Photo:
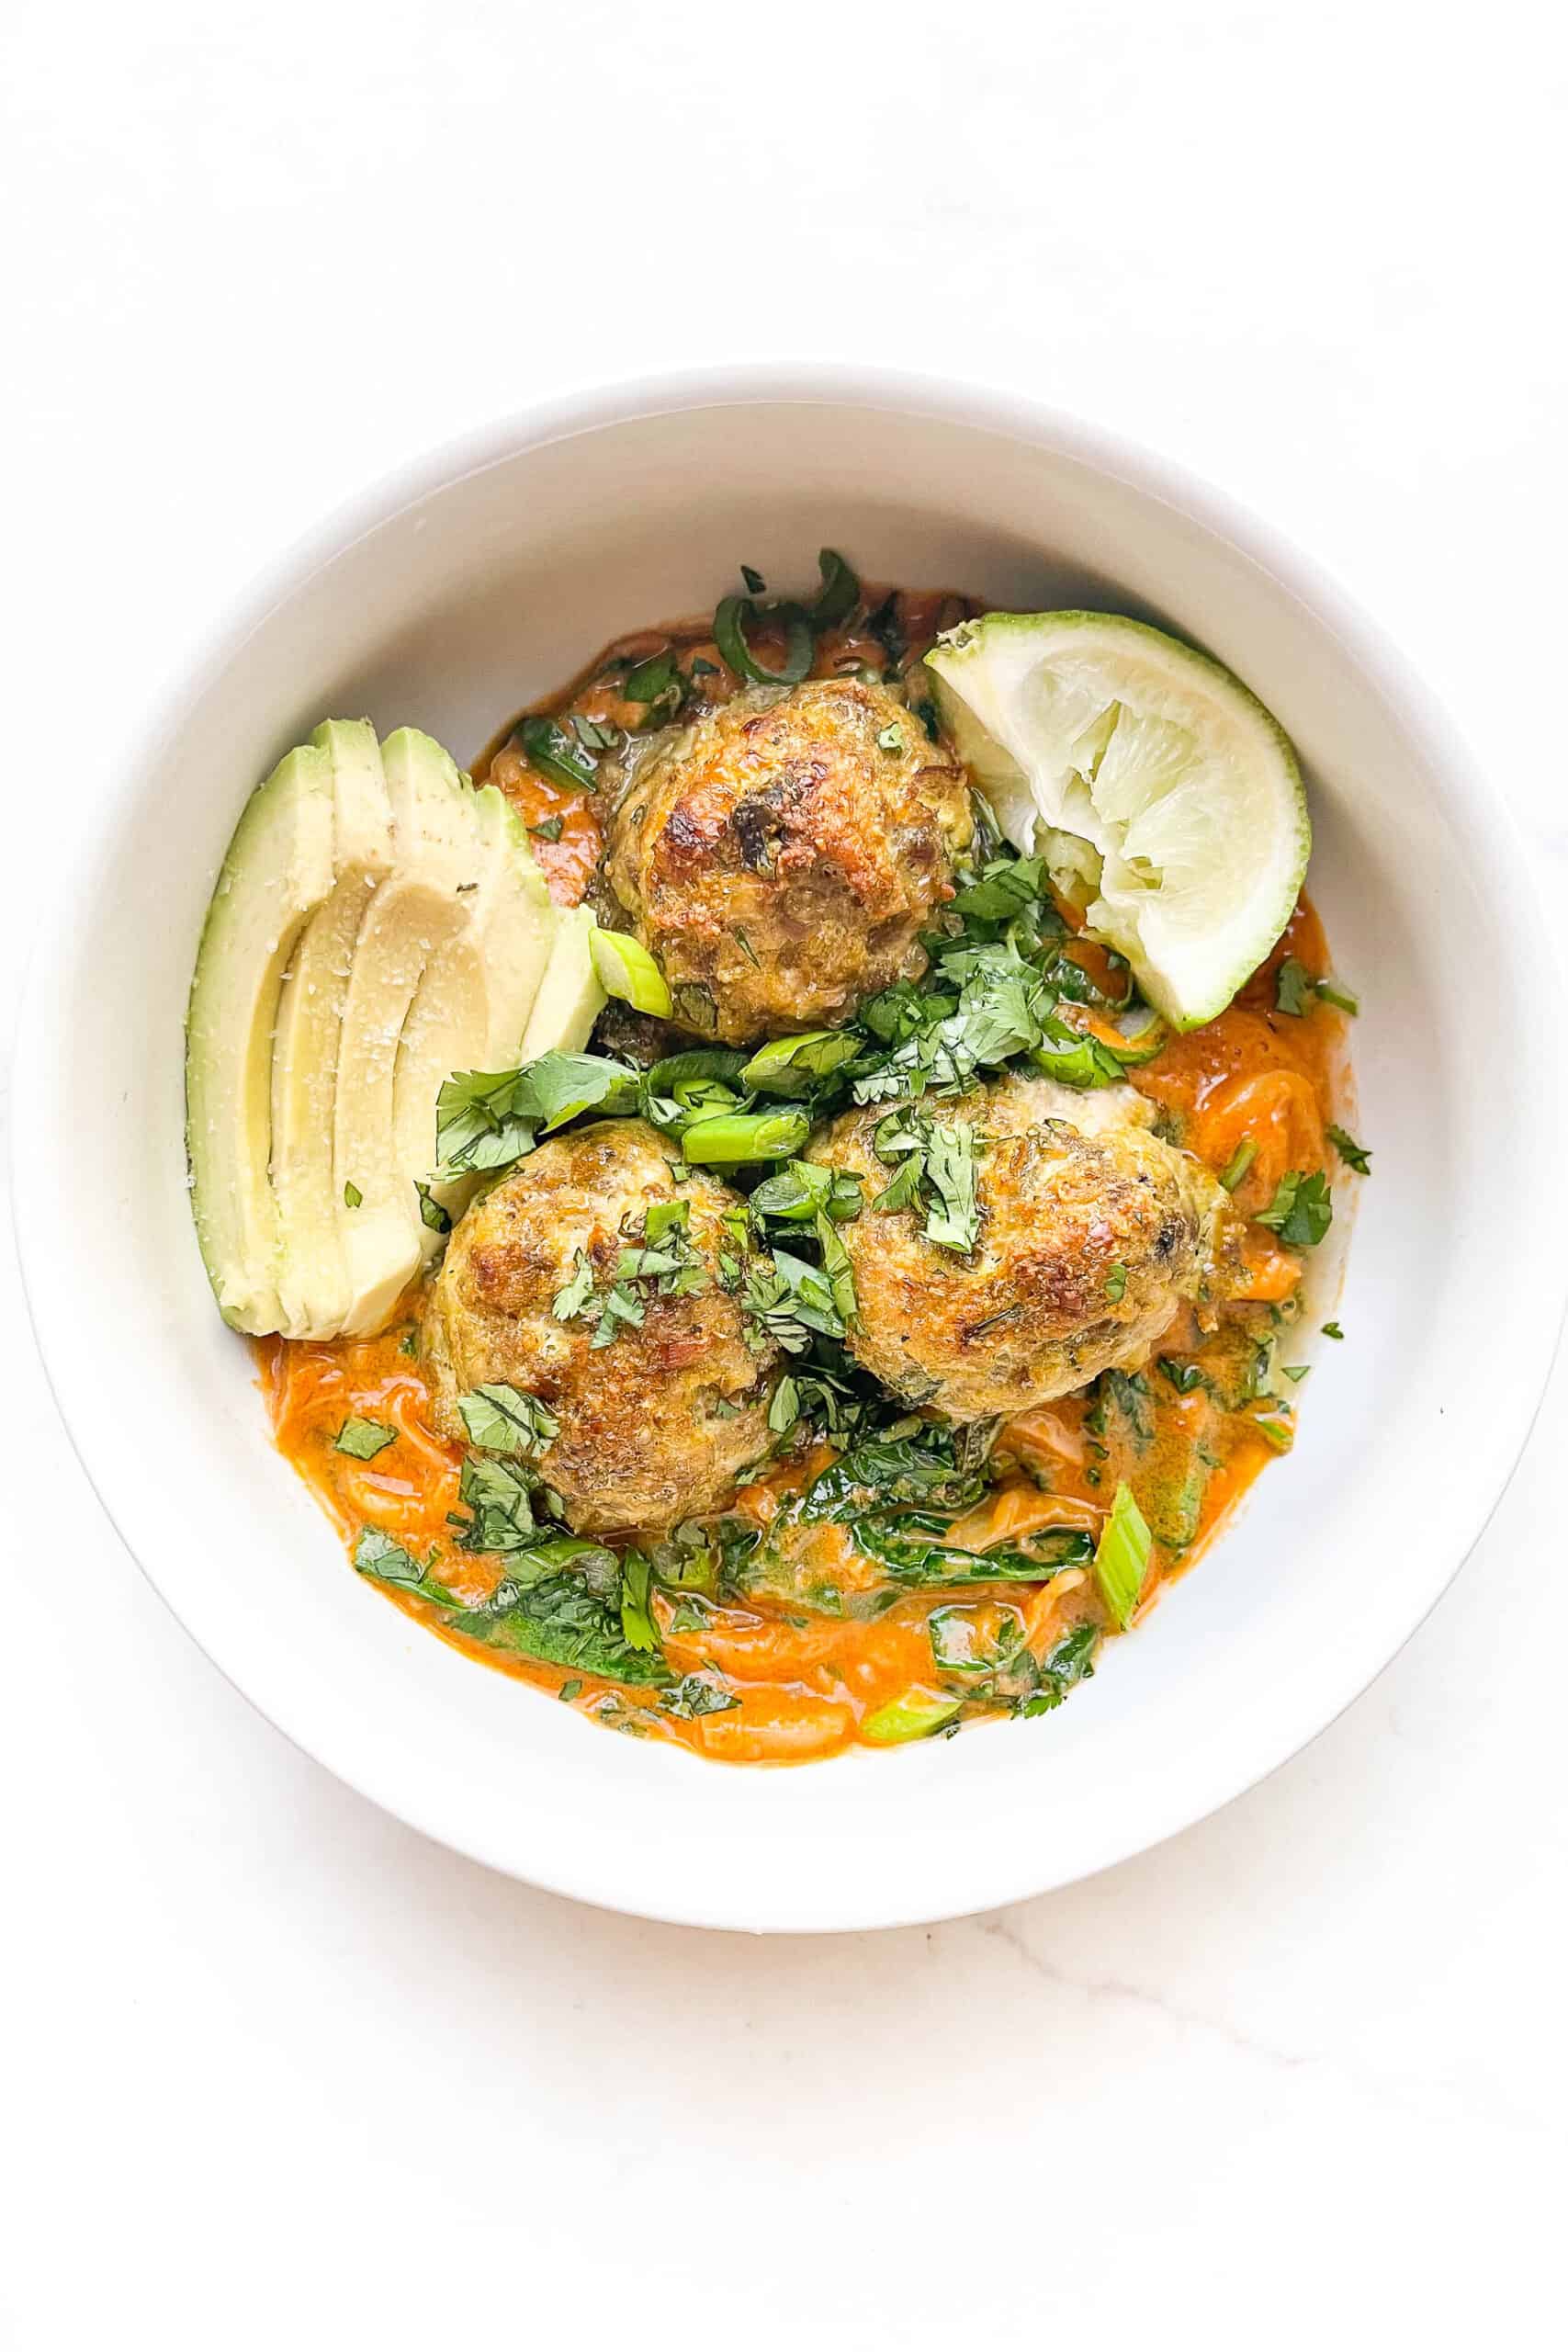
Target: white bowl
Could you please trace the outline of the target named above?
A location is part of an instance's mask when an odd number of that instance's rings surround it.
[[[88,1471],[126,1542],[186,1627],[258,1709],[341,1778],[431,1836],[537,1884],[637,1914],[727,1928],[819,1930],[927,1920],[1007,1903],[1089,1874],[1185,1826],[1254,1782],[1325,1725],[1393,1656],[1453,1576],[1502,1490],[1543,1385],[1562,1310],[1562,1252],[1524,1248],[1552,1225],[1562,1160],[1556,1110],[1536,1055],[1560,1001],[1505,809],[1374,630],[1291,548],[1184,476],[1069,422],[984,392],[813,370],[644,384],[537,411],[422,462],[333,522],[222,629],[139,760],[101,792],[36,960],[21,1023],[15,1091],[15,1202],[26,1280],[49,1374]],[[710,605],[746,559],[777,584],[807,582],[819,544],[837,544],[870,576],[966,589],[1004,605],[1127,608],[1177,628],[1226,661],[1280,716],[1304,758],[1318,834],[1309,882],[1364,1012],[1353,1033],[1362,1130],[1374,1153],[1339,1310],[1347,1342],[1325,1348],[1303,1396],[1299,1446],[1261,1480],[1247,1514],[1059,1714],[910,1749],[788,1771],[724,1770],[666,1746],[616,1738],[430,1638],[353,1573],[331,1528],[272,1447],[248,1352],[216,1316],[190,1228],[182,1142],[182,1019],[201,915],[235,817],[253,783],[324,713],[415,722],[469,757],[508,712],[566,677],[613,633]]]

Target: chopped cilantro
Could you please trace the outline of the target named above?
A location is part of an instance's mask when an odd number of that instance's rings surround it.
[[[586,1253],[580,1249],[575,1252],[571,1273],[566,1284],[555,1294],[552,1303],[552,1314],[555,1319],[561,1322],[572,1320],[582,1312],[592,1294],[594,1285],[593,1268]]]
[[[1325,1131],[1344,1162],[1355,1171],[1365,1174],[1370,1172],[1371,1154],[1366,1148],[1359,1144],[1340,1126],[1330,1124]]]
[[[443,1204],[435,1199],[428,1183],[415,1180],[415,1189],[419,1198],[421,1219],[427,1227],[438,1234],[445,1234],[450,1231],[452,1223],[451,1216]]]
[[[365,1461],[371,1460],[394,1442],[397,1433],[394,1428],[355,1416],[349,1416],[344,1422],[333,1442],[335,1450],[353,1458]]]
[[[1276,1005],[1278,1010],[1293,1017],[1303,1017],[1310,1011],[1314,982],[1303,965],[1292,956],[1282,962],[1277,973]]]
[[[659,1645],[658,1631],[651,1613],[650,1600],[651,1561],[646,1553],[632,1547],[622,1555],[621,1626],[624,1640],[636,1651],[655,1651]]]
[[[1275,1231],[1288,1247],[1314,1247],[1323,1239],[1332,1221],[1332,1196],[1324,1173],[1292,1171],[1282,1177],[1268,1207],[1258,1214],[1257,1221]]]
[[[540,1400],[507,1383],[488,1384],[457,1399],[457,1408],[470,1442],[484,1451],[532,1459],[543,1452],[558,1432],[558,1420]]]
[[[698,1673],[691,1673],[660,1693],[659,1703],[661,1709],[681,1719],[690,1720],[739,1707],[741,1703],[739,1697],[718,1681]]]

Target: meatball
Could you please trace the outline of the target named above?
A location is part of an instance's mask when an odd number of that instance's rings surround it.
[[[766,1415],[777,1351],[748,1344],[739,1305],[716,1282],[718,1253],[735,1249],[722,1218],[739,1201],[727,1187],[696,1173],[674,1183],[671,1148],[644,1122],[613,1119],[546,1143],[460,1218],[424,1306],[422,1344],[436,1388],[436,1421],[447,1436],[464,1438],[457,1399],[484,1384],[507,1383],[539,1399],[557,1417],[558,1431],[538,1460],[540,1480],[560,1497],[568,1522],[581,1533],[661,1529],[724,1502],[743,1469],[768,1448]],[[604,1321],[604,1302],[615,1283],[623,1252],[641,1247],[649,1208],[685,1204],[673,1250],[696,1272],[663,1295],[656,1275],[633,1280],[626,1290],[643,1318]],[[558,1320],[553,1303],[574,1280],[580,1312]]]
[[[1130,1088],[1079,1097],[1046,1080],[1010,1078],[982,1091],[922,1106],[922,1117],[976,1130],[976,1187],[981,1224],[975,1250],[963,1256],[925,1238],[923,1203],[878,1213],[870,1204],[896,1173],[874,1148],[886,1105],[845,1114],[813,1139],[811,1158],[863,1175],[867,1207],[840,1231],[852,1268],[859,1309],[848,1340],[856,1358],[894,1394],[959,1421],[1016,1413],[1080,1387],[1106,1368],[1141,1363],[1181,1301],[1203,1293],[1233,1223],[1227,1194],[1200,1164],[1147,1132],[1152,1114]]]
[[[682,1027],[730,1044],[845,1022],[861,998],[926,967],[919,938],[935,906],[952,894],[952,855],[970,840],[974,822],[966,778],[949,752],[931,743],[919,720],[884,687],[852,677],[748,691],[689,726],[659,738],[633,766],[609,831],[605,875],[642,942],[661,960]]]

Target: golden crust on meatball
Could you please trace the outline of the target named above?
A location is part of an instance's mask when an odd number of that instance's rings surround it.
[[[605,875],[642,941],[661,960],[682,1027],[730,1044],[845,1022],[862,998],[926,967],[919,939],[934,909],[952,893],[952,857],[973,832],[965,775],[903,703],[880,685],[852,677],[749,691],[658,743],[635,766],[609,829]]]
[[[777,1350],[748,1345],[739,1304],[717,1284],[718,1252],[735,1249],[721,1219],[739,1198],[725,1186],[695,1172],[676,1185],[673,1150],[643,1121],[613,1119],[545,1143],[459,1220],[424,1306],[422,1345],[436,1390],[435,1420],[447,1436],[464,1438],[457,1399],[487,1383],[507,1383],[539,1399],[557,1418],[559,1430],[538,1461],[541,1482],[559,1495],[569,1524],[582,1533],[661,1529],[720,1505],[769,1442],[766,1414]],[[707,1279],[684,1295],[660,1295],[652,1280],[635,1285],[643,1321],[617,1323],[610,1344],[595,1348],[596,1311],[558,1320],[552,1304],[586,1262],[600,1297],[613,1287],[623,1251],[639,1247],[650,1205],[687,1203],[682,1247]]]
[[[966,1257],[926,1238],[922,1205],[878,1213],[870,1204],[896,1172],[875,1154],[874,1136],[888,1110],[881,1105],[843,1115],[812,1140],[810,1158],[862,1174],[867,1205],[858,1219],[840,1228],[852,1268],[859,1310],[848,1343],[860,1363],[895,1394],[960,1421],[1020,1412],[1080,1387],[1107,1368],[1142,1363],[1182,1301],[1203,1293],[1233,1219],[1226,1193],[1200,1164],[1147,1132],[1145,1107],[1126,1089],[1121,1123],[1088,1134],[1064,1118],[1063,1090],[1049,1081],[1013,1077],[982,1091],[922,1106],[933,1121],[976,1128],[979,1240]],[[1103,1123],[1105,1103],[1085,1116]]]

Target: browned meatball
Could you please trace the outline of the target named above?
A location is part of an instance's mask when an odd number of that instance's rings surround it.
[[[923,1205],[878,1213],[869,1205],[895,1173],[875,1153],[874,1139],[886,1106],[845,1114],[812,1141],[810,1158],[860,1172],[868,1205],[857,1220],[840,1228],[852,1266],[859,1312],[848,1342],[860,1362],[895,1394],[960,1421],[1021,1411],[1080,1387],[1106,1368],[1142,1362],[1182,1300],[1201,1295],[1232,1219],[1227,1195],[1201,1165],[1147,1133],[1147,1109],[1129,1089],[1075,1098],[1049,1080],[1011,1078],[980,1092],[925,1105],[924,1115],[942,1124],[972,1125],[980,1138],[976,1187],[981,1226],[976,1249],[963,1256],[925,1238]]]
[[[663,964],[682,1027],[732,1044],[844,1022],[863,997],[925,968],[919,936],[935,907],[952,893],[952,854],[969,841],[973,821],[965,775],[902,702],[876,684],[849,678],[751,690],[654,744],[636,764],[610,827],[605,873],[640,938]]]
[[[423,1341],[437,1390],[436,1420],[448,1436],[464,1438],[456,1400],[484,1384],[507,1383],[542,1401],[557,1418],[559,1429],[537,1464],[542,1482],[560,1496],[568,1521],[581,1532],[660,1529],[719,1505],[769,1442],[766,1417],[776,1350],[748,1344],[739,1306],[716,1283],[718,1251],[735,1248],[721,1221],[738,1199],[727,1187],[695,1173],[674,1184],[671,1147],[640,1120],[601,1122],[545,1144],[458,1221],[423,1312]],[[677,1250],[700,1271],[683,1295],[660,1295],[653,1279],[630,1285],[642,1321],[614,1321],[608,1345],[592,1344],[624,1252],[642,1243],[648,1209],[676,1202],[688,1204]],[[561,1321],[553,1305],[572,1282],[586,1291],[585,1266],[593,1279],[585,1311]]]

